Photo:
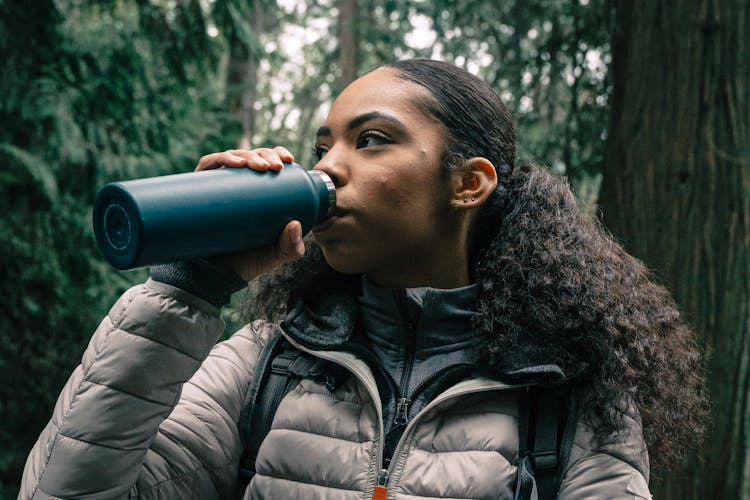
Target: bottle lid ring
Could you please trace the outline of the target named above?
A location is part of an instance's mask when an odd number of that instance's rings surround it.
[[[336,205],[336,192],[335,185],[329,175],[319,170],[310,170],[309,173],[318,175],[325,185],[328,191],[328,209],[326,213],[326,217],[330,216],[334,213]]]

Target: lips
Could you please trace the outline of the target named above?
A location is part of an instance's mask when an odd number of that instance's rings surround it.
[[[318,234],[323,232],[335,224],[335,223],[346,215],[346,211],[340,208],[336,208],[333,214],[327,218],[322,221],[314,227],[312,229],[313,234]]]

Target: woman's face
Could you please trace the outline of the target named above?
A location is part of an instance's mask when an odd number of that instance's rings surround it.
[[[454,265],[458,232],[451,220],[451,192],[448,177],[442,174],[441,166],[446,130],[439,121],[423,112],[416,104],[416,98],[430,95],[425,88],[398,77],[393,69],[380,68],[355,81],[336,99],[324,124],[317,132],[316,151],[320,159],[315,168],[330,174],[337,186],[337,214],[314,229],[313,233],[329,264],[336,270],[346,273],[365,273],[375,282],[384,286],[437,286],[435,279],[448,265]]]

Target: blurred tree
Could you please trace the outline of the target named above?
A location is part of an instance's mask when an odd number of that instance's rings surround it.
[[[0,5],[0,146],[0,260],[4,278],[0,283],[3,304],[0,319],[0,413],[4,416],[0,436],[0,497],[14,496],[24,459],[47,419],[64,380],[78,361],[93,328],[118,294],[144,276],[143,272],[120,273],[106,266],[94,248],[90,225],[90,211],[95,190],[108,180],[191,170],[202,151],[222,149],[232,145],[220,136],[227,119],[221,112],[222,87],[214,84],[220,45],[206,34],[207,17],[199,0],[179,2],[141,1],[135,3],[119,1],[92,2],[42,0],[30,3],[16,0],[1,0]]]
[[[603,156],[609,83],[606,69],[610,59],[609,44],[612,23],[611,8],[606,0],[580,0],[574,1],[538,0],[497,2],[490,0],[442,0],[414,3],[415,13],[428,17],[437,36],[431,45],[413,53],[424,56],[437,56],[453,62],[480,76],[496,90],[515,118],[518,128],[519,154],[522,159],[532,159],[549,165],[555,172],[567,175],[579,192],[583,184],[599,173]]]
[[[274,0],[215,0],[212,11],[212,17],[218,31],[227,41],[228,59],[226,73],[225,98],[226,108],[232,117],[242,125],[242,132],[237,141],[237,147],[249,148],[256,131],[256,103],[259,99],[259,73],[261,61],[271,56],[264,48],[261,37],[265,33],[274,33],[279,29],[282,18]]]
[[[223,14],[218,19],[226,30],[228,41],[228,58],[226,84],[226,108],[242,125],[242,134],[237,147],[248,148],[255,131],[254,104],[257,98],[257,78],[259,57],[264,53],[254,33],[260,33],[263,22],[263,11],[260,6],[260,1],[242,2],[239,6],[230,0],[220,0],[215,5],[215,14]]]
[[[654,497],[675,499],[750,498],[750,408],[748,404],[750,340],[750,49],[750,4],[744,0],[715,0],[708,2],[660,2],[617,0],[617,28],[614,36],[612,111],[600,201],[606,225],[633,254],[643,259],[672,289],[676,299],[701,337],[707,360],[713,423],[704,443],[695,449],[684,468],[656,478]]]
[[[262,65],[260,100],[256,105],[259,109],[258,117],[263,126],[258,128],[253,144],[268,146],[280,144],[288,146],[299,162],[310,167],[313,161],[311,154],[314,131],[321,123],[333,98],[356,76],[374,67],[397,58],[406,48],[404,38],[411,28],[408,16],[411,11],[408,1],[379,0],[365,4],[351,0],[317,0],[299,2],[286,11],[285,22],[275,39],[269,41],[270,52],[278,49],[282,55],[275,65]]]
[[[338,25],[340,78],[339,87],[343,88],[356,79],[358,72],[358,63],[359,41],[358,33],[359,29],[358,22],[358,4],[357,0],[339,0],[339,20]]]

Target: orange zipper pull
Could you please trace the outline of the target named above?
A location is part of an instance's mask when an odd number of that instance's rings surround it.
[[[372,500],[386,500],[387,488],[389,477],[388,471],[386,469],[382,469],[378,475],[373,495]]]

